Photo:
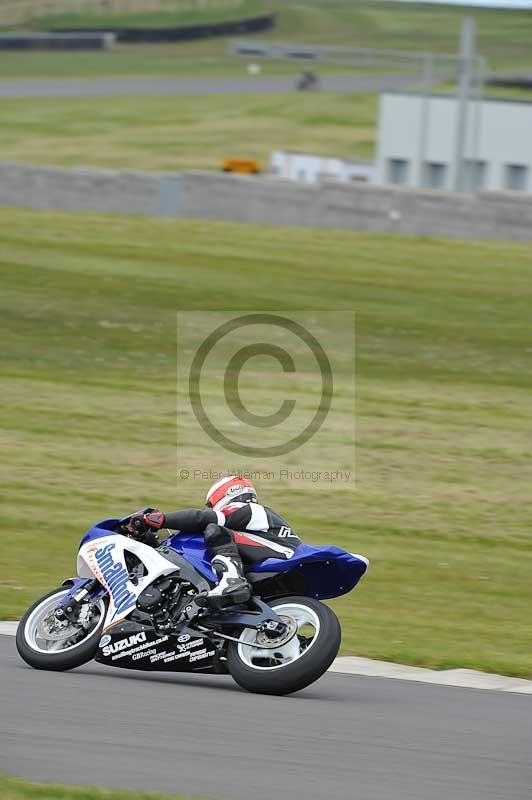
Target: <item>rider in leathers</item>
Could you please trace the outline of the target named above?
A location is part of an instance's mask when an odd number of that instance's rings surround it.
[[[162,528],[180,531],[184,533],[204,532],[205,542],[211,556],[213,568],[219,578],[219,583],[209,592],[208,597],[223,598],[224,604],[245,602],[250,596],[251,591],[243,570],[243,563],[253,564],[268,558],[290,558],[301,541],[296,533],[281,516],[271,509],[257,503],[256,491],[249,480],[235,476],[228,476],[211,485],[206,497],[206,509],[188,509],[167,513],[157,510],[133,515],[129,525],[130,534],[147,544],[158,546],[157,531]]]

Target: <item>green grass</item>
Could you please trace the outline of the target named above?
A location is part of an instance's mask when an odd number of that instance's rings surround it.
[[[72,787],[56,784],[40,783],[24,780],[0,773],[0,795],[3,800],[184,800],[180,797],[148,792],[136,792],[98,788],[93,787],[89,788]]]
[[[150,503],[169,509],[201,503],[209,481],[176,480],[176,310],[356,310],[357,318],[357,483],[321,486],[295,480],[259,480],[260,497],[286,515],[308,542],[337,544],[370,557],[371,569],[355,593],[333,602],[344,629],[343,652],[433,667],[468,667],[532,677],[530,492],[532,465],[530,448],[532,367],[530,324],[532,255],[528,243],[446,240],[375,234],[98,215],[0,210],[0,324],[2,328],[2,501],[5,532],[0,558],[0,617],[17,618],[31,601],[73,573],[79,536],[93,521]],[[346,374],[336,373],[336,394],[342,406],[324,435],[290,458],[290,466],[311,469],[350,462],[352,451],[345,432],[351,424]],[[198,435],[190,414],[178,415],[180,465],[225,468],[228,463]],[[258,389],[257,402],[272,403],[267,388]],[[196,322],[207,331],[211,322],[200,314]],[[308,383],[309,398],[317,387]]]
[[[296,2],[273,0],[271,5],[277,13],[277,26],[267,37],[273,39],[345,46],[456,53],[463,8],[446,6],[418,5],[394,2],[343,0],[300,0]],[[0,52],[0,77],[54,76],[149,75],[232,74],[243,69],[242,63],[227,54],[227,42],[221,39],[171,45],[119,46],[109,53],[54,53]],[[478,26],[478,49],[488,60],[490,69],[519,69],[532,68],[530,41],[532,33],[532,11],[469,8],[467,14],[474,17]],[[252,4],[248,10],[254,7],[255,0],[243,0]],[[281,67],[286,72],[290,67]]]
[[[516,88],[507,87],[487,86],[485,92],[487,99],[492,98],[510,99],[519,102],[532,102],[532,88],[529,89],[520,87]]]
[[[297,38],[302,40],[342,45],[400,50],[416,50],[457,53],[461,19],[466,15],[474,18],[477,24],[477,45],[479,52],[486,56],[492,69],[522,64],[532,65],[532,56],[529,43],[532,26],[532,11],[457,7],[442,5],[425,5],[405,3],[394,0],[301,0],[287,3],[278,0],[273,6],[280,9],[275,38]]]
[[[373,152],[378,100],[375,96],[297,93],[293,95],[258,95],[164,98],[117,98],[37,99],[29,103],[24,99],[10,99],[2,102],[2,125],[0,129],[0,148],[3,160],[65,166],[80,165],[153,170],[218,169],[225,156],[242,155],[257,157],[267,164],[273,149],[297,149],[322,154],[372,156]]]
[[[43,30],[52,30],[60,28],[81,27],[107,27],[111,28],[130,27],[165,27],[188,26],[245,19],[268,12],[268,4],[262,0],[242,0],[225,5],[207,3],[202,7],[194,9],[183,9],[182,4],[173,0],[167,0],[167,10],[150,10],[149,6],[145,12],[128,13],[123,11],[105,13],[98,9],[92,12],[52,14],[32,19],[32,27]]]
[[[164,44],[117,44],[111,51],[81,51],[73,57],[70,51],[0,51],[0,79],[13,78],[94,78],[114,76],[125,77],[208,77],[212,76],[227,77],[248,77],[247,66],[254,59],[228,55],[226,40],[219,38],[196,43]],[[262,76],[283,75],[299,76],[303,68],[302,64],[292,61],[260,61]],[[330,64],[323,64],[319,69],[320,75],[390,71],[388,69],[370,69]]]

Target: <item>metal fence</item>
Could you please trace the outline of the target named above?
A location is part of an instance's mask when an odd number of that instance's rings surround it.
[[[455,54],[431,53],[415,50],[400,50],[348,47],[308,45],[297,43],[273,42],[262,40],[241,39],[229,42],[230,53],[234,55],[274,60],[284,60],[374,69],[398,69],[419,73],[424,83],[428,62],[433,81],[442,82],[455,79],[459,71],[460,56]]]
[[[25,23],[37,18],[67,13],[71,13],[83,15],[94,14],[103,15],[145,13],[156,11],[171,12],[197,11],[221,8],[237,8],[242,4],[242,0],[0,0],[0,26],[7,26]]]

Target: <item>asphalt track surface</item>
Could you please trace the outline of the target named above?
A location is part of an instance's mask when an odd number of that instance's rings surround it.
[[[30,97],[164,96],[195,95],[250,94],[273,94],[294,92],[295,78],[290,76],[266,77],[143,78],[49,79],[22,79],[0,80],[0,98]],[[394,89],[406,88],[419,81],[419,77],[404,74],[390,73],[389,74],[324,76],[321,80],[321,91],[341,93],[374,93]]]
[[[110,668],[92,663],[68,673],[41,672],[29,668],[19,659],[12,636],[0,636],[0,770],[35,780],[172,792],[221,800],[270,800],[283,797],[293,800],[450,800],[530,800],[532,781],[532,699],[515,694],[446,687],[378,678],[329,674],[305,690],[286,698],[252,695],[241,690],[230,677],[137,672]]]

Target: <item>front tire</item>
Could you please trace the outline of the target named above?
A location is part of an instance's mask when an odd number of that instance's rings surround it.
[[[289,597],[272,600],[269,604],[280,616],[295,622],[297,629],[295,636],[283,646],[276,648],[261,649],[245,646],[257,642],[258,632],[248,628],[243,630],[238,643],[231,643],[228,649],[227,664],[232,677],[240,686],[249,691],[263,694],[284,695],[301,690],[322,676],[336,657],[341,643],[341,629],[337,618],[331,609],[318,601],[305,597]]]
[[[104,596],[90,605],[91,619],[86,628],[72,625],[62,631],[54,632],[48,621],[52,620],[53,610],[68,593],[69,589],[63,587],[50,592],[35,602],[22,617],[16,633],[16,646],[21,657],[29,665],[37,669],[63,671],[75,668],[91,660],[96,653],[107,610],[108,598]]]

